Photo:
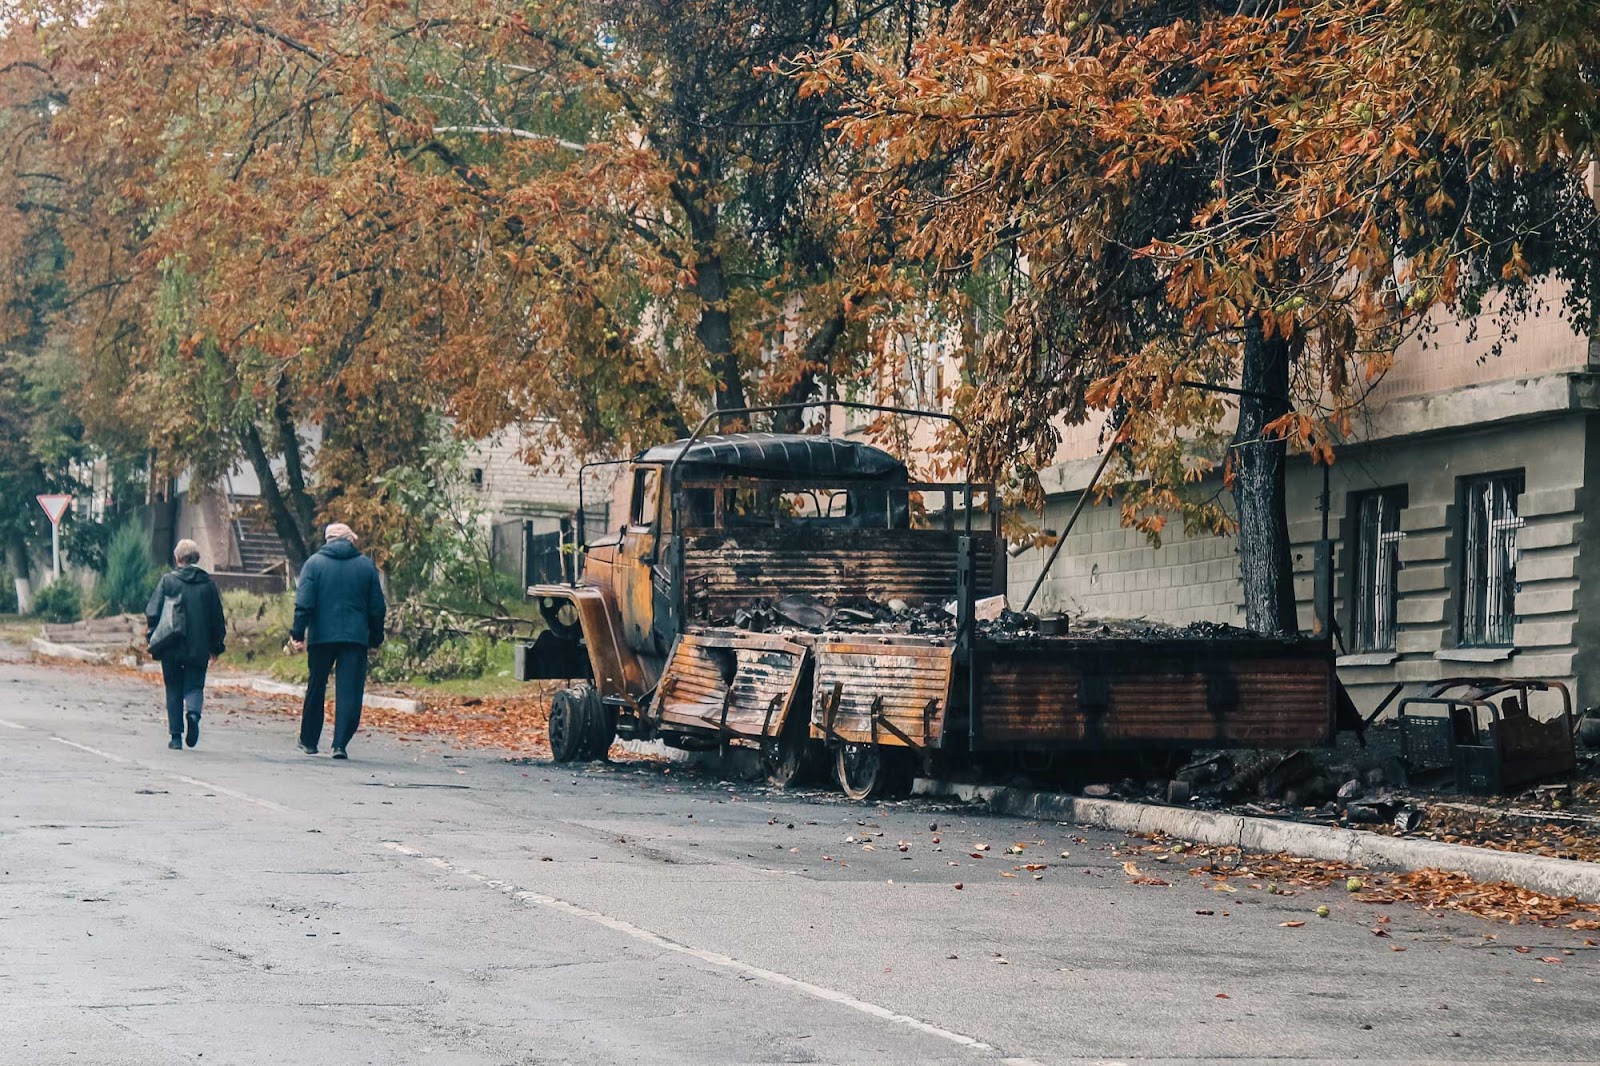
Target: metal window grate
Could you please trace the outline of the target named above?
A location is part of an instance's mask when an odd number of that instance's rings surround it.
[[[1405,535],[1399,528],[1400,503],[1395,492],[1384,491],[1365,494],[1357,498],[1354,588],[1354,645],[1360,651],[1392,650],[1395,646],[1396,626],[1397,580],[1399,568],[1399,546]]]
[[[1517,532],[1525,522],[1516,512],[1516,499],[1523,487],[1520,474],[1477,479],[1465,483],[1465,521],[1463,555],[1463,603],[1461,642],[1468,645],[1507,645],[1513,643],[1515,619]]]

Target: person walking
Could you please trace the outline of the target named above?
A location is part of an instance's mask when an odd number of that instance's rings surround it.
[[[163,674],[171,749],[182,750],[185,742],[192,748],[198,743],[208,665],[225,651],[226,624],[220,594],[209,574],[198,566],[201,552],[194,540],[179,540],[174,552],[176,569],[162,576],[146,608],[147,640],[156,632],[169,598],[177,599],[174,608],[183,619],[181,636],[174,637],[169,646],[157,653]]]
[[[383,644],[386,604],[376,565],[358,549],[354,532],[345,523],[333,523],[326,528],[325,545],[306,562],[299,577],[290,645],[308,653],[309,679],[303,709],[299,748],[307,754],[317,754],[324,723],[326,691],[330,673],[335,675],[335,717],[332,758],[346,760],[348,744],[359,727],[369,651]]]

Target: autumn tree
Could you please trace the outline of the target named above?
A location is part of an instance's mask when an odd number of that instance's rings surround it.
[[[1104,416],[1115,429],[1126,520],[1155,535],[1171,511],[1222,530],[1236,520],[1248,625],[1269,632],[1297,628],[1283,490],[1290,448],[1328,463],[1400,343],[1442,312],[1471,314],[1491,305],[1509,320],[1533,307],[1533,280],[1556,275],[1574,326],[1592,325],[1597,293],[1595,208],[1582,180],[1600,131],[1595,62],[1600,53],[1600,5],[1584,0],[1516,4],[1489,0],[1227,0],[967,0],[920,42],[909,68],[855,41],[814,56],[796,72],[808,91],[839,101],[845,142],[878,160],[856,184],[853,209],[873,227],[893,226],[906,261],[924,261],[949,289],[979,278],[1000,289],[1002,324],[980,349],[967,408],[980,428],[980,455],[991,471],[1035,469],[1053,461],[1060,423]],[[1233,495],[1233,518],[1185,489],[1218,469]]]
[[[832,112],[774,66],[843,33],[894,51],[926,4],[701,0],[636,4],[595,0],[509,9],[489,2],[200,4],[129,0],[93,4],[42,0],[8,23],[7,48],[22,58],[6,77],[11,108],[48,93],[51,105],[5,160],[26,201],[46,205],[67,247],[69,299],[55,322],[87,363],[84,397],[97,427],[140,427],[170,470],[187,465],[212,482],[242,458],[255,468],[278,531],[297,560],[310,548],[313,522],[329,511],[400,537],[406,517],[381,487],[383,471],[415,465],[432,410],[448,414],[459,432],[479,436],[513,423],[537,423],[548,450],[620,450],[685,432],[705,409],[812,396],[829,372],[844,372],[875,291],[837,263],[835,183],[847,150],[825,131]],[[21,248],[39,219],[0,204],[0,225]]]

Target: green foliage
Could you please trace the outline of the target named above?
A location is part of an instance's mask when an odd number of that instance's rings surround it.
[[[400,535],[392,539],[388,563],[394,594],[402,599],[422,594],[456,603],[499,605],[504,588],[493,568],[489,543],[478,508],[463,490],[464,443],[439,419],[429,419],[435,423],[416,463],[401,465],[374,479],[376,502],[397,516],[390,528]]]
[[[370,679],[381,684],[419,680],[438,681],[481,678],[487,674],[495,660],[496,643],[482,634],[469,633],[434,639],[424,637],[414,640],[397,638],[385,643],[369,670]]]
[[[111,538],[106,553],[105,572],[96,590],[108,614],[136,613],[143,610],[158,579],[158,570],[149,553],[147,532],[140,522],[130,522],[123,525]]]
[[[49,623],[69,623],[78,621],[82,616],[82,597],[78,586],[69,579],[61,579],[53,582],[34,594],[33,614]]]
[[[108,552],[112,534],[111,528],[104,523],[73,518],[70,513],[62,522],[60,538],[64,564],[69,562],[101,574],[107,570]]]
[[[7,570],[0,568],[0,614],[15,614],[18,609],[14,579],[14,575]]]

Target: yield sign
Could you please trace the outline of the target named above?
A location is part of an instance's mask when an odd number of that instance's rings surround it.
[[[38,495],[36,499],[48,516],[53,526],[58,525],[65,513],[72,503],[72,497],[68,495]]]

